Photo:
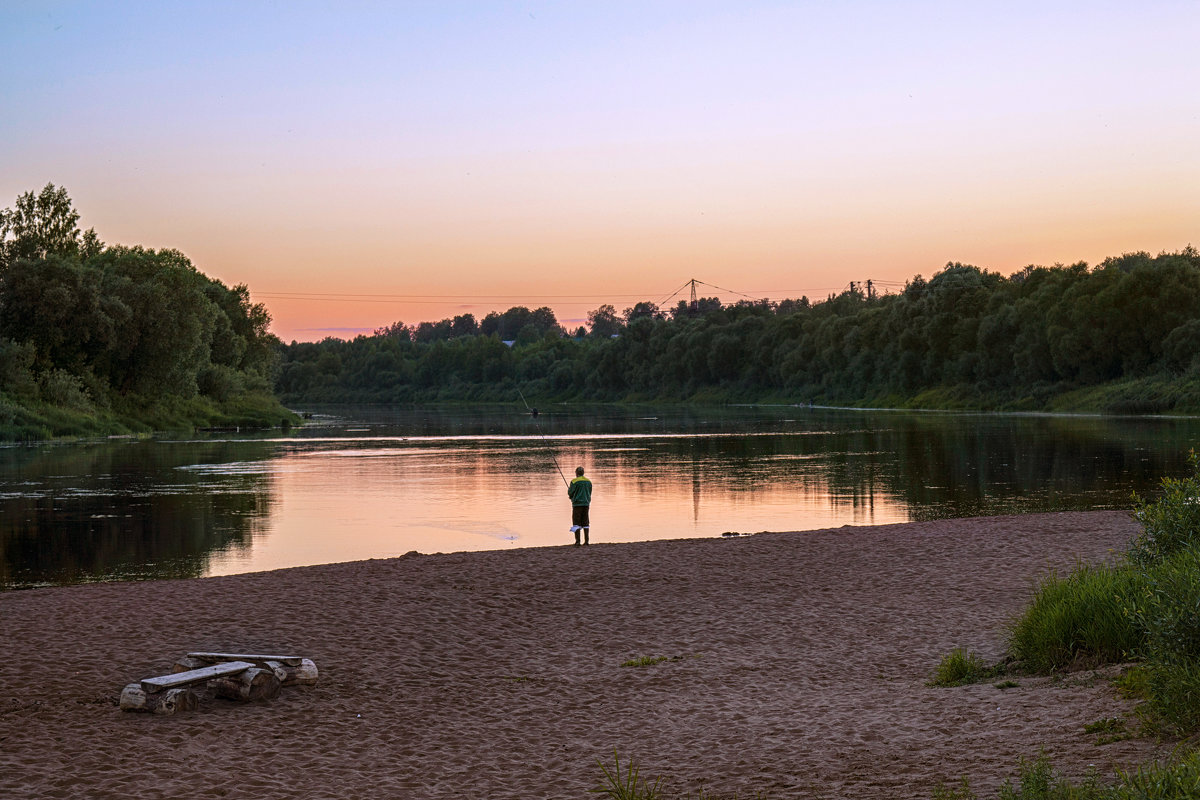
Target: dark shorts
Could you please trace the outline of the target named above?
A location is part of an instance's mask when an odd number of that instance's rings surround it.
[[[589,506],[572,506],[572,525],[586,528],[590,528],[589,517]]]

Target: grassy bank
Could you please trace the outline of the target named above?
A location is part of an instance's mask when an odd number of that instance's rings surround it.
[[[940,410],[1125,414],[1200,414],[1200,380],[1193,376],[1158,375],[1123,379],[1082,387],[1064,383],[986,390],[970,384],[946,385],[927,388],[912,394],[887,393],[873,395],[867,398],[819,397],[822,401],[833,400],[850,406]]]
[[[1009,663],[992,667],[979,664],[969,677],[986,681],[1002,671],[1042,674],[1115,664],[1125,665],[1116,686],[1138,700],[1135,730],[1116,724],[1116,736],[1160,736],[1182,740],[1174,759],[1119,775],[1116,784],[1106,785],[1093,778],[1075,784],[1057,772],[1044,756],[1019,765],[1019,775],[1000,788],[999,800],[1127,800],[1170,800],[1200,797],[1200,753],[1195,740],[1200,731],[1200,565],[1200,460],[1192,453],[1193,476],[1182,479],[1163,479],[1161,496],[1151,502],[1135,498],[1135,512],[1144,529],[1110,565],[1081,565],[1065,577],[1052,573],[1041,582],[1028,608],[1013,621],[1009,633]],[[971,657],[958,650],[948,654],[935,672],[933,683],[946,686],[961,684],[962,663]],[[940,787],[934,794],[935,800],[974,800],[976,796],[966,781],[958,787]]]
[[[299,391],[278,387],[279,398],[290,405],[331,404],[520,403],[519,389],[534,405],[587,402],[720,405],[725,404],[813,404],[853,408],[883,408],[908,410],[1087,413],[1114,414],[1200,414],[1200,378],[1165,375],[1125,379],[1083,387],[1067,383],[985,390],[971,384],[939,385],[908,393],[867,391],[862,393],[829,391],[814,387],[786,390],[747,386],[706,386],[689,392],[603,391],[582,391],[576,388],[555,388],[549,380],[534,378],[519,384],[512,379],[477,383],[457,381],[426,387],[412,385],[372,389],[351,387],[334,383]]]
[[[269,429],[299,424],[301,418],[268,395],[244,395],[221,403],[206,397],[126,400],[109,408],[73,408],[37,401],[18,402],[0,395],[0,441],[19,442],[64,438],[121,435],[167,431],[186,431],[209,427],[235,427],[245,429]]]

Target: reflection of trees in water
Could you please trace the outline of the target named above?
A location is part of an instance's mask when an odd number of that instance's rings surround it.
[[[1130,507],[1130,492],[1154,492],[1162,477],[1185,474],[1188,454],[1198,428],[1193,421],[1044,417],[961,417],[937,424],[934,419],[909,418],[882,439],[881,445],[895,449],[897,469],[889,478],[915,519],[1022,512]]]
[[[320,405],[305,408],[316,412],[318,417],[293,433],[297,439],[343,434],[347,426],[361,426],[371,433],[401,436],[544,435],[579,434],[643,434],[663,432],[754,430],[766,425],[778,425],[780,419],[796,417],[800,410],[793,407],[682,406],[563,403],[540,404],[531,396],[529,402],[539,410],[535,418],[519,403],[472,406],[433,406],[411,405],[394,406]]]
[[[259,522],[267,516],[271,502],[270,480],[265,475],[226,474],[176,469],[183,464],[223,464],[235,459],[231,443],[190,444],[185,448],[162,443],[132,443],[14,450],[0,456],[9,487],[22,495],[0,499],[0,588],[52,583],[72,583],[95,580],[201,576],[212,553],[234,547],[248,547]],[[245,442],[235,452],[245,459]]]
[[[1200,424],[1195,420],[1160,418],[1135,419],[1076,417],[815,412],[802,418],[810,432],[772,436],[698,438],[664,442],[653,454],[614,454],[613,461],[662,460],[665,448],[679,473],[693,484],[693,497],[706,489],[750,496],[758,492],[786,490],[836,507],[871,508],[879,500],[903,506],[914,519],[921,519],[1043,511],[1130,507],[1130,492],[1154,494],[1162,477],[1188,474],[1187,453],[1200,435]],[[639,490],[649,491],[668,477],[662,467],[637,470]]]

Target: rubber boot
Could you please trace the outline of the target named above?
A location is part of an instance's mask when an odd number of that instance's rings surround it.
[[[576,528],[575,535],[575,546],[580,546],[581,542],[580,541],[580,530]]]
[[[584,527],[583,532],[583,544],[588,546],[589,542],[588,540],[589,534],[589,529]]]

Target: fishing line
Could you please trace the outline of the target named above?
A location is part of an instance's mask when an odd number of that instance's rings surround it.
[[[519,387],[517,387],[518,393],[534,421],[540,435],[547,448],[556,467],[560,474],[560,476],[569,489],[570,485],[565,476],[544,433],[541,429],[537,417],[529,405]]]

